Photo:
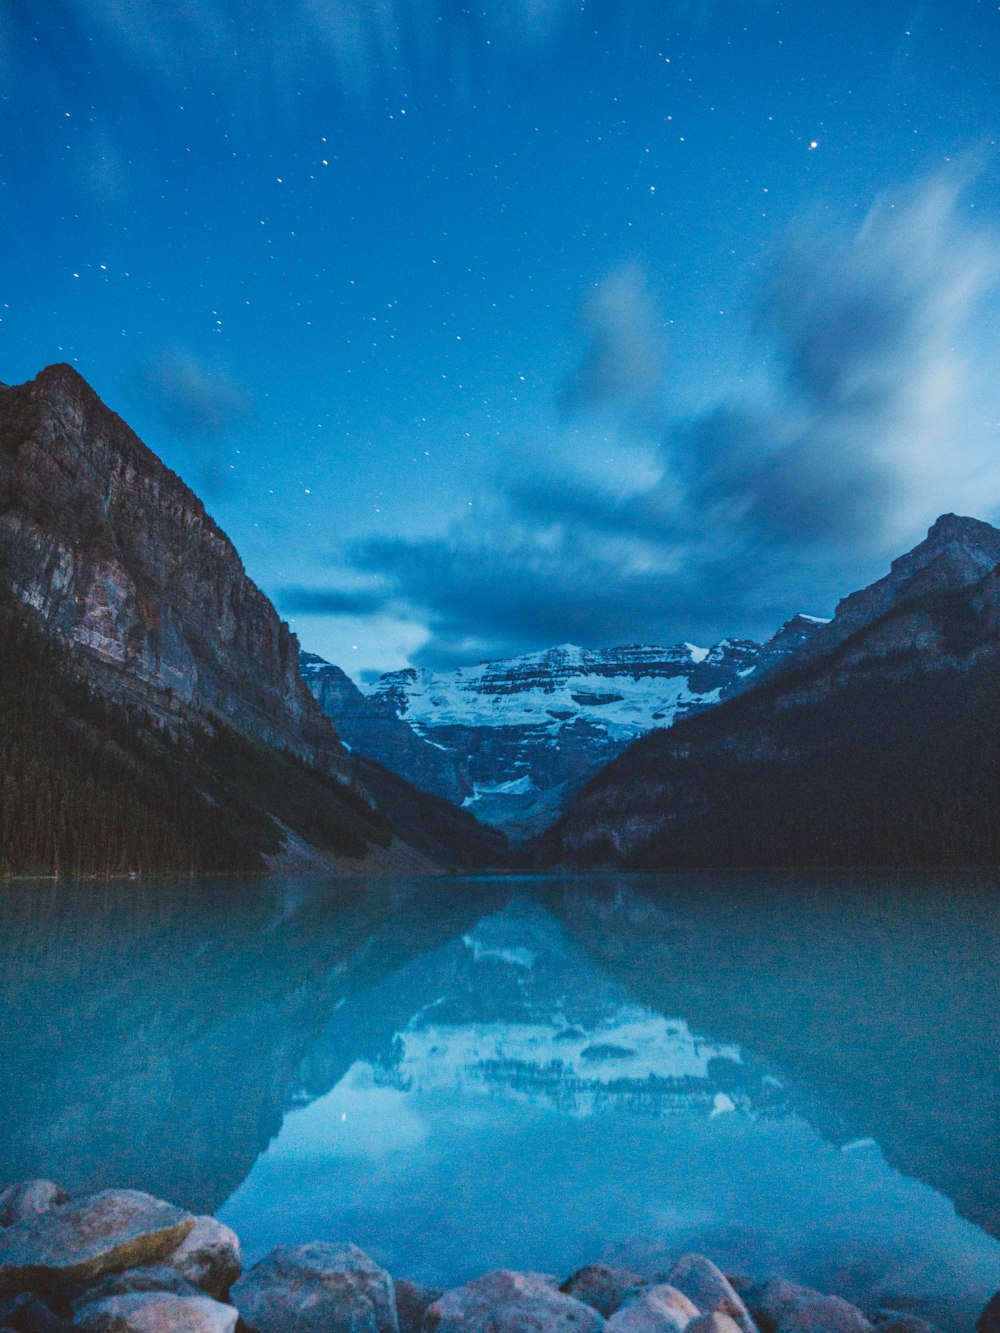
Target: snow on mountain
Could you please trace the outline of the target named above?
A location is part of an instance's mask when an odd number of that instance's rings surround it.
[[[594,772],[642,734],[705,708],[747,687],[753,677],[799,649],[825,622],[816,617],[796,616],[763,645],[744,639],[725,639],[709,649],[685,642],[671,647],[635,644],[603,649],[587,649],[568,644],[513,658],[440,672],[411,668],[384,674],[362,694],[338,669],[309,654],[303,654],[303,674],[317,698],[333,718],[344,741],[415,783],[466,807],[480,819],[516,837],[530,835],[546,826]]]

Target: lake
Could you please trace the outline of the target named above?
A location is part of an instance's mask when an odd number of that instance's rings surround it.
[[[948,1329],[967,1328],[1000,1283],[1000,1058],[997,993],[1000,897],[996,876],[814,873],[472,878],[468,879],[17,885],[0,890],[0,1182],[44,1174],[78,1192],[111,1186],[141,1188],[226,1221],[239,1232],[249,1262],[280,1242],[353,1240],[396,1275],[448,1286],[500,1265],[566,1274],[601,1258],[654,1273],[692,1247],[705,1251],[726,1270],[760,1277],[781,1273],[863,1303],[911,1307]]]

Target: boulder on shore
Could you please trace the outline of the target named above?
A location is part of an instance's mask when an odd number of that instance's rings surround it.
[[[874,1327],[865,1317],[859,1309],[840,1297],[823,1294],[810,1288],[779,1278],[769,1281],[760,1291],[751,1304],[751,1310],[759,1326],[767,1332],[774,1329],[776,1333],[874,1333]]]
[[[430,1288],[406,1279],[396,1279],[394,1285],[399,1333],[420,1333],[425,1311],[443,1294],[441,1288]]]
[[[107,1190],[79,1201],[60,1204],[43,1213],[24,1218],[0,1233],[0,1293],[27,1290],[59,1293],[105,1274],[156,1262],[177,1248],[196,1224],[193,1215],[142,1192],[127,1190]]]
[[[977,1333],[1000,1333],[1000,1291],[997,1291],[984,1308],[977,1321],[975,1326]]]
[[[688,1297],[671,1284],[661,1283],[641,1291],[639,1295],[622,1306],[608,1322],[609,1333],[612,1329],[617,1333],[683,1333],[691,1321],[699,1316],[699,1310]]]
[[[606,1319],[610,1318],[623,1304],[634,1298],[650,1286],[649,1280],[631,1271],[603,1264],[590,1264],[576,1271],[559,1287],[560,1291],[590,1306]]]
[[[202,1295],[180,1296],[167,1292],[133,1292],[96,1301],[83,1307],[72,1327],[85,1333],[234,1333],[237,1321],[237,1310]]]
[[[177,1270],[195,1286],[215,1299],[220,1300],[226,1297],[232,1284],[239,1278],[242,1266],[242,1254],[239,1239],[234,1231],[210,1216],[198,1216],[192,1229],[177,1249],[165,1257],[164,1263]]]
[[[398,1333],[394,1288],[390,1276],[355,1245],[316,1242],[294,1247],[278,1247],[234,1284],[229,1296],[246,1328],[254,1333],[375,1333]]]
[[[707,1314],[718,1312],[728,1316],[738,1325],[742,1333],[757,1333],[757,1329],[743,1301],[727,1278],[711,1260],[700,1254],[687,1254],[677,1261],[669,1271],[667,1280],[690,1298],[699,1310]]]
[[[68,1202],[70,1195],[52,1181],[39,1179],[13,1184],[0,1192],[0,1227],[9,1227],[26,1218],[43,1214],[55,1206]]]
[[[71,1296],[71,1307],[75,1318],[88,1304],[124,1295],[153,1293],[192,1297],[204,1294],[175,1269],[164,1264],[157,1266],[143,1266],[105,1275]]]
[[[493,1333],[597,1333],[606,1327],[603,1318],[591,1307],[555,1289],[547,1278],[539,1274],[496,1270],[459,1288],[451,1290],[430,1306],[424,1317],[422,1333],[478,1333],[486,1327]]]

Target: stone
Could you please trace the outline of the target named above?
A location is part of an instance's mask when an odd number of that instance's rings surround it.
[[[72,1325],[48,1307],[36,1294],[29,1292],[22,1292],[12,1297],[0,1298],[0,1328],[14,1330],[18,1333],[68,1333]]]
[[[233,1283],[239,1278],[242,1266],[242,1255],[239,1239],[234,1231],[210,1216],[197,1216],[194,1227],[176,1250],[162,1261],[183,1274],[190,1282],[215,1299],[224,1299]]]
[[[669,1283],[660,1283],[645,1290],[633,1300],[623,1305],[608,1322],[608,1331],[613,1330],[617,1333],[681,1333],[699,1314],[698,1310],[686,1295]]]
[[[168,1292],[133,1292],[90,1303],[83,1308],[72,1327],[85,1333],[234,1333],[237,1321],[237,1310],[203,1295],[178,1296]]]
[[[175,1249],[192,1229],[195,1222],[193,1215],[144,1193],[130,1190],[107,1190],[78,1201],[59,1205],[40,1215],[25,1218],[0,1233],[0,1293],[27,1290],[56,1292],[80,1285],[108,1273],[155,1262]]]
[[[985,1306],[978,1319],[975,1326],[977,1333],[1000,1333],[1000,1291],[998,1291]]]
[[[721,1311],[717,1310],[702,1314],[688,1323],[685,1333],[739,1333],[741,1326],[729,1315]]]
[[[625,1302],[635,1297],[650,1286],[649,1280],[631,1271],[603,1264],[590,1264],[578,1270],[559,1287],[560,1291],[592,1307],[606,1319],[610,1318]]]
[[[605,1327],[604,1319],[589,1306],[555,1289],[542,1275],[501,1269],[487,1274],[459,1288],[447,1292],[426,1311],[421,1333],[478,1333],[487,1328],[493,1333],[597,1333]]]
[[[10,1185],[0,1193],[0,1227],[9,1227],[26,1218],[43,1214],[55,1206],[68,1202],[70,1196],[51,1180],[32,1180]]]
[[[441,1289],[427,1287],[406,1279],[396,1279],[394,1285],[399,1333],[419,1333],[425,1312],[443,1293]]]
[[[876,1324],[877,1333],[938,1333],[937,1329],[925,1319],[907,1312],[895,1311],[879,1311],[879,1317],[872,1316],[872,1322]]]
[[[123,1295],[150,1293],[170,1294],[178,1296],[195,1297],[204,1294],[173,1267],[168,1267],[165,1263],[159,1266],[143,1266],[105,1275],[72,1296],[71,1305],[75,1317],[88,1304]]]
[[[234,1284],[229,1297],[247,1328],[258,1333],[398,1333],[394,1288],[390,1276],[354,1245],[318,1242],[292,1247],[278,1247]]]
[[[858,1308],[839,1297],[827,1295],[784,1279],[772,1279],[761,1289],[752,1308],[752,1312],[762,1330],[774,1330],[778,1333],[873,1333],[873,1326]]]
[[[757,1333],[757,1329],[744,1303],[729,1280],[711,1260],[700,1254],[687,1254],[678,1260],[670,1270],[667,1280],[690,1298],[693,1303],[704,1313],[719,1312],[728,1316],[738,1325],[742,1333]]]

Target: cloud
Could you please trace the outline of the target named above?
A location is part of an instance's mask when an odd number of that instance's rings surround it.
[[[561,400],[568,409],[587,409],[612,404],[642,404],[655,401],[663,387],[666,363],[663,324],[657,313],[647,279],[638,264],[627,263],[614,270],[590,292],[581,305],[578,320],[585,344],[581,361],[564,385]]]
[[[137,388],[166,425],[180,435],[200,440],[221,441],[235,429],[252,421],[254,413],[252,394],[236,382],[225,366],[206,364],[184,348],[171,348],[141,368],[136,377]]]
[[[880,197],[855,229],[799,228],[775,254],[750,335],[754,359],[769,358],[770,384],[752,400],[730,397],[690,420],[666,421],[658,444],[648,446],[658,469],[624,490],[621,477],[594,480],[568,458],[561,470],[510,471],[488,519],[466,520],[438,538],[371,540],[352,551],[356,570],[382,578],[390,596],[431,631],[418,660],[433,665],[530,649],[566,640],[592,645],[716,638],[728,633],[766,634],[798,609],[829,613],[837,597],[877,575],[944,509],[990,514],[1000,501],[1000,474],[993,441],[961,425],[963,395],[970,393],[962,350],[978,300],[998,282],[996,238],[968,221],[962,172],[943,173]],[[572,380],[576,403],[603,412],[616,403],[623,422],[635,426],[637,398],[658,391],[653,319],[641,317],[635,330],[626,312],[647,312],[646,285],[635,270],[621,270],[587,310],[588,350]]]
[[[360,590],[318,589],[292,586],[280,590],[277,600],[282,610],[294,615],[361,616],[373,614],[385,609],[388,599],[384,592]]]
[[[213,87],[235,83],[262,108],[293,112],[303,89],[337,87],[345,96],[365,98],[387,86],[405,85],[420,75],[454,76],[471,63],[474,54],[490,47],[499,54],[522,56],[546,49],[571,23],[584,19],[579,0],[484,0],[472,7],[455,0],[290,0],[278,7],[261,0],[201,0],[196,4],[164,4],[162,0],[69,0],[67,15],[87,35],[99,34],[147,75],[171,87],[209,76]]]

